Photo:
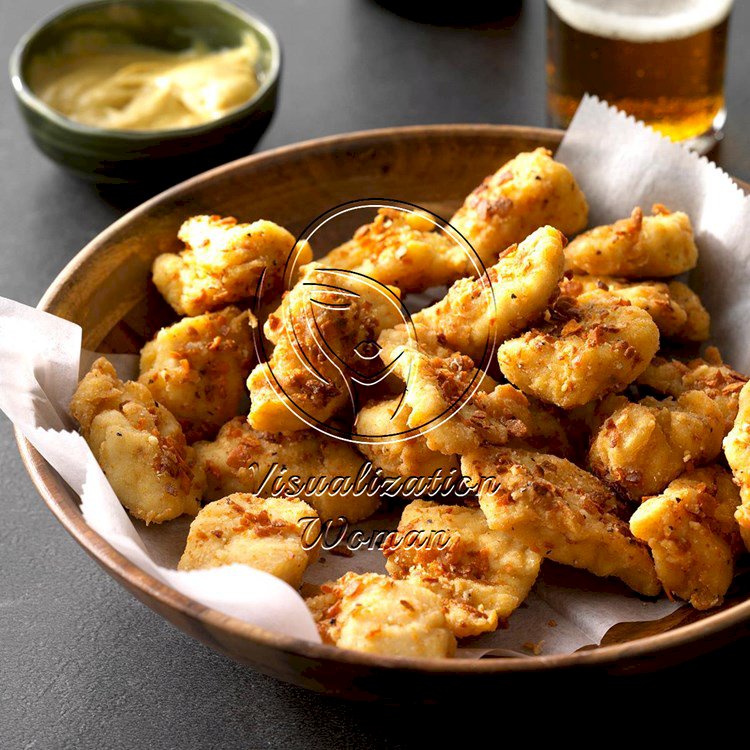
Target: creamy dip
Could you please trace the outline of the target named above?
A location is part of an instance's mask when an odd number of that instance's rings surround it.
[[[258,45],[254,37],[248,34],[239,47],[214,51],[200,45],[176,53],[133,44],[96,32],[74,34],[62,47],[32,60],[29,73],[29,82],[32,89],[42,101],[68,118],[83,124],[116,130],[156,130],[191,127],[217,119],[249,100],[259,88],[255,68],[258,57]]]

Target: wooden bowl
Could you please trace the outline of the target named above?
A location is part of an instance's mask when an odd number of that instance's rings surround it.
[[[270,219],[299,232],[309,220],[338,203],[359,198],[390,197],[450,212],[481,179],[517,153],[543,145],[555,149],[563,134],[559,131],[516,127],[468,125],[397,128],[324,138],[255,155],[202,174],[162,194],[126,215],[97,237],[70,262],[44,296],[38,307],[83,326],[83,343],[88,349],[134,351],[165,319],[164,305],[149,289],[149,270],[154,256],[176,246],[176,231],[185,217],[198,213],[231,214],[243,220]],[[568,677],[570,669],[621,673],[653,669],[684,660],[749,632],[750,602],[731,595],[721,609],[703,615],[685,607],[662,621],[618,626],[606,636],[604,645],[568,655],[476,660],[400,659],[366,655],[294,639],[250,625],[199,604],[142,572],[86,525],[79,511],[77,497],[28,443],[17,434],[21,456],[38,490],[64,527],[104,569],[143,602],[186,632],[218,651],[277,678],[319,691],[352,698],[396,701],[471,698],[513,680]]]

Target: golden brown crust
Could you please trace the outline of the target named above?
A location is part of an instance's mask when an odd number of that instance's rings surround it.
[[[594,291],[607,292],[619,299],[623,299],[644,310],[652,317],[662,336],[689,341],[704,341],[709,337],[710,317],[696,294],[685,285],[676,281],[666,283],[655,281],[629,281],[608,276],[581,275],[568,273],[560,284],[561,293],[565,296],[577,297],[585,293]]]
[[[415,580],[397,580],[373,573],[358,574],[351,572],[336,580],[321,586],[321,594],[307,600],[323,641],[343,648],[381,655],[412,657],[451,657],[455,654],[456,643],[443,614],[441,598],[427,587]]]
[[[658,349],[659,339],[658,330],[648,313],[621,300],[615,305],[609,300],[603,301],[599,293],[586,293],[577,298],[560,297],[547,314],[544,323],[519,337],[505,342],[498,351],[498,360],[504,375],[515,385],[528,394],[566,409],[582,406],[609,393],[621,391],[644,371]]]
[[[480,364],[495,342],[499,342],[517,333],[541,314],[557,291],[557,286],[563,272],[563,235],[551,226],[544,226],[526,237],[520,244],[509,247],[488,271],[491,289],[485,278],[463,278],[453,284],[443,299],[413,315],[413,321],[437,332],[446,347],[464,353]]]
[[[285,294],[278,310],[270,315],[264,327],[266,337],[275,345],[268,363],[259,365],[250,374],[247,384],[251,395],[250,423],[256,429],[268,432],[289,432],[302,429],[315,422],[325,423],[335,417],[353,420],[355,416],[352,379],[373,376],[385,366],[378,357],[366,359],[360,355],[363,344],[373,346],[382,328],[391,328],[403,320],[397,294],[384,292],[353,276],[330,272],[312,263],[306,266],[298,283]]]
[[[317,558],[318,547],[313,544],[314,534],[307,533],[308,523],[314,523],[315,511],[303,501],[286,498],[260,498],[247,493],[236,493],[210,503],[203,508],[191,524],[184,552],[178,566],[180,570],[197,570],[233,564],[244,564],[271,574],[285,581],[295,588],[299,586],[306,567]]]
[[[658,278],[678,275],[694,268],[697,262],[698,253],[689,217],[681,212],[672,212],[658,204],[654,204],[652,216],[644,217],[641,208],[635,208],[629,218],[620,220],[611,225],[599,226],[580,235],[570,242],[566,249],[566,268],[581,273],[632,278]]]
[[[435,222],[424,216],[390,208],[382,208],[371,223],[360,227],[349,241],[329,252],[319,262],[326,267],[353,270],[386,284],[398,287],[404,294],[450,283],[460,276],[466,264],[466,252],[446,234],[436,230]]]
[[[709,347],[706,352],[706,359],[697,358],[685,363],[675,359],[655,358],[638,379],[638,383],[646,386],[666,395],[677,397],[688,390],[701,390],[715,402],[723,414],[725,422],[725,433],[731,429],[738,411],[739,393],[748,379],[728,366],[722,363],[720,355],[714,347]]]
[[[249,373],[254,351],[250,328],[251,315],[234,307],[229,307],[220,311],[182,320],[160,331],[141,351],[139,382],[147,386],[156,400],[165,405],[179,421],[189,442],[212,437],[223,424],[238,413],[246,393],[245,381]]]
[[[261,276],[265,271],[264,286],[270,290],[280,288],[286,261],[294,246],[295,239],[288,231],[272,222],[263,220],[248,224],[238,223],[236,218],[201,215],[185,220],[177,236],[185,243],[185,249],[178,254],[170,253],[159,255],[153,263],[153,282],[177,314],[195,316],[255,296]],[[311,254],[307,248],[303,254],[302,262],[310,260]]]
[[[585,197],[568,168],[553,159],[550,150],[539,148],[531,152],[520,153],[489,176],[469,195],[449,223],[465,236],[486,265],[494,264],[499,254],[514,243],[519,243],[539,227],[550,225],[571,236],[586,227],[588,217],[588,208]]]
[[[384,546],[387,572],[393,577],[417,580],[441,596],[448,624],[456,637],[467,637],[493,630],[523,602],[537,578],[542,558],[514,539],[512,535],[489,529],[484,514],[478,509],[416,500],[405,507],[397,531]]]
[[[244,417],[236,417],[223,426],[214,441],[194,444],[196,464],[206,477],[205,498],[215,500],[235,492],[281,496],[294,496],[310,504],[323,520],[336,520],[342,517],[353,523],[369,517],[378,507],[379,497],[371,492],[356,493],[355,481],[366,460],[351,445],[343,440],[335,440],[313,431],[299,431],[289,434],[259,432],[252,429]],[[347,484],[337,478],[350,479]]]
[[[507,533],[534,551],[557,562],[588,570],[598,576],[615,576],[640,593],[652,596],[659,594],[660,588],[647,546],[633,537],[624,519],[625,509],[623,503],[601,482],[592,475],[564,459],[517,449],[501,448],[478,450],[462,458],[462,470],[478,488],[479,503],[490,528]]]
[[[722,413],[714,401],[701,391],[687,391],[675,399],[658,400],[648,397],[634,404],[621,397],[611,397],[600,406],[601,411],[609,414],[593,437],[588,459],[591,471],[631,500],[638,501],[644,496],[658,494],[674,479],[685,471],[712,461],[720,453],[724,427]]]
[[[735,517],[747,550],[750,551],[750,384],[746,384],[742,389],[739,396],[738,411],[733,427],[724,440],[723,447],[727,461],[732,471],[735,483],[739,486],[742,503],[737,509]]]
[[[657,574],[667,593],[688,601],[695,609],[706,610],[721,604],[734,575],[734,560],[742,544],[734,514],[740,501],[739,494],[728,473],[719,466],[713,465],[686,473],[670,483],[661,495],[647,498],[631,517],[630,526],[634,535],[649,544],[654,558]]]
[[[120,381],[109,361],[102,357],[95,362],[89,372],[80,383],[70,405],[70,412],[79,424],[83,435],[119,499],[132,515],[148,523],[160,523],[185,514],[195,515],[198,511],[204,482],[203,474],[191,466],[193,454],[176,419],[166,408],[155,402],[149,390],[141,383]]]

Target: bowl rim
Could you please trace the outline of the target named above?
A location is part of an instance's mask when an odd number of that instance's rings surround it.
[[[36,36],[53,23],[83,10],[129,2],[148,7],[148,0],[89,0],[85,2],[69,4],[43,18],[31,27],[17,42],[10,56],[8,69],[12,88],[19,101],[56,126],[81,136],[115,138],[130,142],[148,141],[156,139],[163,141],[200,135],[235,121],[252,111],[255,107],[279,81],[282,59],[282,48],[278,37],[270,25],[260,18],[225,0],[180,0],[181,4],[213,6],[241,21],[266,39],[271,49],[270,61],[264,79],[252,97],[220,117],[191,127],[148,130],[111,129],[80,123],[64,115],[48,105],[36,95],[23,74],[22,65],[27,49]]]
[[[612,667],[618,662],[642,659],[695,643],[709,635],[718,635],[750,621],[750,599],[691,623],[678,625],[672,630],[627,641],[565,654],[477,659],[422,658],[382,656],[346,650],[285,635],[244,621],[203,605],[172,588],[134,565],[87,524],[77,507],[69,509],[56,495],[55,485],[63,481],[17,429],[13,429],[23,463],[35,486],[50,509],[70,535],[119,582],[125,581],[131,591],[137,591],[190,619],[240,639],[249,640],[287,654],[334,662],[412,672],[474,674],[559,670],[571,667]],[[49,312],[57,297],[84,263],[98,252],[100,246],[127,224],[162,201],[170,200],[227,172],[281,158],[287,159],[314,151],[329,151],[333,146],[354,149],[359,145],[372,146],[373,140],[385,142],[395,136],[423,134],[458,137],[470,135],[536,137],[558,144],[564,135],[562,130],[520,126],[469,124],[390,127],[328,136],[283,146],[238,159],[200,174],[166,190],[131,210],[100,233],[73,257],[53,281],[36,307]],[[750,193],[750,184],[735,180],[746,193]]]

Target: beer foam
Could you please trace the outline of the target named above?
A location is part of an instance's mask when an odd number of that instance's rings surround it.
[[[689,37],[712,28],[725,19],[730,11],[734,0],[547,0],[548,4],[563,22],[581,32],[612,39],[619,39],[632,42],[659,42]]]

